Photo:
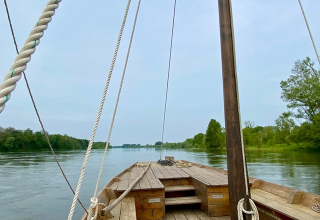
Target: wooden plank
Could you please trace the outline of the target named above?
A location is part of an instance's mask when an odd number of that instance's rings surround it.
[[[137,167],[133,167],[131,170],[130,174],[130,178],[129,185],[130,185],[138,178],[140,174],[139,175],[139,171]],[[140,186],[139,182],[131,189],[134,190],[140,190]]]
[[[156,166],[160,171],[163,175],[165,179],[169,178],[173,178],[173,176],[167,169],[162,166],[158,164],[156,164]]]
[[[165,187],[170,186],[185,185],[190,185],[190,181],[188,177],[188,179],[184,178],[180,178],[182,179],[162,179],[161,182]]]
[[[202,203],[202,201],[196,196],[192,196],[188,197],[183,197],[167,198],[165,200],[165,205],[178,205],[191,204]]]
[[[228,187],[226,186],[209,186],[211,187],[207,187],[207,192],[210,193],[208,192],[215,193],[228,193]]]
[[[228,183],[227,176],[222,174],[223,173],[213,171],[206,168],[201,168],[194,166],[190,167],[189,166],[189,170],[194,171],[192,172],[196,173],[197,177],[202,179],[211,184],[212,185],[227,185]]]
[[[165,192],[181,191],[188,191],[195,190],[195,187],[191,185],[182,185],[180,186],[169,186],[165,187]]]
[[[223,216],[219,217],[211,217],[212,220],[228,220],[232,219],[228,216]]]
[[[130,179],[133,180],[137,179],[138,176],[137,171],[137,167],[134,167],[130,170],[132,171],[128,173],[130,173]]]
[[[166,211],[165,218],[167,220],[175,220],[175,219],[171,211]]]
[[[230,205],[228,204],[229,205],[221,204],[223,205],[217,204],[218,205],[214,204],[216,205],[208,205],[207,210],[207,212],[208,216],[212,217],[219,216],[230,215]]]
[[[191,210],[182,210],[183,214],[187,217],[188,220],[200,220],[200,218]]]
[[[197,209],[193,210],[193,211],[197,216],[200,220],[211,220],[211,218],[206,215],[203,211]]]
[[[113,218],[109,218],[115,220],[120,220],[120,216],[122,203],[121,202],[119,203],[110,211],[113,216]],[[116,199],[112,199],[110,202],[111,205],[115,200]]]
[[[306,206],[310,206],[309,207],[314,205],[316,201],[316,205],[317,203],[320,207],[320,199],[319,195],[314,194],[305,192],[303,192],[303,195],[302,204]]]
[[[159,208],[161,209],[143,209],[137,210],[137,219],[150,220],[156,220],[163,219],[165,215],[165,209],[163,208]]]
[[[164,187],[163,185],[158,179],[154,178],[148,178],[150,184],[152,189],[163,189]]]
[[[120,202],[122,203],[121,210],[120,220],[135,220],[137,219],[136,216],[135,202],[134,197],[126,197]]]
[[[136,209],[151,209],[164,208],[165,206],[165,197],[164,195],[162,196],[150,196],[136,197],[135,199]]]
[[[173,166],[162,166],[175,178],[183,178],[176,170],[171,167]]]
[[[293,189],[288,187],[283,186],[276,184],[265,181],[260,181],[259,185],[259,189],[261,189],[263,190],[271,193],[282,197],[288,199]]]
[[[190,167],[185,167],[187,168],[179,168],[188,174],[192,176],[196,175],[198,174],[194,171],[190,169],[188,168]]]
[[[151,166],[150,166],[146,173],[147,174],[145,174],[148,179],[155,178],[156,178],[156,177],[152,171]],[[145,166],[144,171],[146,168]]]
[[[157,163],[152,163],[150,166],[151,169],[154,175],[159,179],[163,179],[164,177],[160,170],[158,168],[156,164]]]
[[[164,205],[165,194],[164,189],[160,190],[158,190],[142,191],[143,190],[137,191],[131,191],[128,195],[128,197],[134,197],[135,199],[135,204],[136,210],[145,209],[159,209],[163,208],[164,210],[165,204]],[[159,199],[160,201],[160,202],[158,201]],[[151,201],[149,200],[152,199]]]
[[[124,191],[128,188],[129,184],[129,180],[121,180],[119,183],[118,188],[117,186],[117,191]]]
[[[120,177],[121,180],[125,180],[130,179],[129,175],[130,177],[130,172],[126,172],[120,176]]]
[[[181,210],[172,210],[172,213],[175,219],[178,220],[188,220],[186,216],[185,216]]]
[[[293,219],[305,219],[314,220],[319,219],[319,214],[318,214],[301,205],[295,204],[290,204],[286,203],[286,199],[279,196],[276,196],[270,193],[257,189],[253,190],[252,189],[251,195],[253,200],[258,203],[262,205],[277,211],[278,212]]]
[[[173,166],[173,169],[177,170],[175,171],[177,172],[184,178],[188,178],[191,176],[188,174],[180,168],[175,166]]]
[[[120,182],[113,182],[111,186],[109,187],[112,188],[113,190],[117,190],[119,183]]]
[[[135,201],[134,197],[125,197],[122,201],[122,208],[121,210],[133,211],[131,210],[135,211]]]
[[[147,178],[145,178],[147,177],[143,178],[139,181],[141,191],[142,190],[148,190],[152,189],[152,188]]]

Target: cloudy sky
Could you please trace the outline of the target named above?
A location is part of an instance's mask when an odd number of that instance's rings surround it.
[[[27,67],[26,73],[45,127],[50,134],[65,134],[79,138],[90,138],[104,86],[108,73],[126,5],[126,1],[83,1],[62,1]],[[242,120],[250,120],[260,126],[273,125],[276,118],[286,110],[286,105],[281,99],[280,81],[288,78],[295,61],[309,56],[316,62],[316,57],[297,1],[281,0],[245,0],[233,2],[237,60]],[[204,133],[210,119],[217,119],[224,127],[224,118],[218,12],[217,1],[207,0],[178,0],[177,4],[167,111],[167,120],[164,142],[182,141],[200,132]],[[110,143],[116,145],[127,143],[152,144],[161,139],[161,135],[173,9],[174,0],[166,1],[142,0],[126,76]],[[40,127],[27,91],[25,82],[21,79],[0,117],[0,126],[39,131]],[[138,0],[132,0],[124,33],[96,138],[97,142],[106,140],[115,103]],[[18,45],[22,46],[45,6],[47,1],[31,0],[25,1],[7,0]],[[7,74],[16,54],[9,27],[4,5],[0,5],[0,80]],[[320,0],[302,0],[316,44],[320,46],[319,12]]]

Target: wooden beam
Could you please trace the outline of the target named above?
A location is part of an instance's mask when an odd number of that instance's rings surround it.
[[[227,156],[228,176],[229,196],[231,216],[231,220],[237,220],[237,204],[239,200],[245,197],[246,192],[245,187],[245,183],[243,161],[246,159],[242,157],[241,128],[240,124],[238,100],[238,92],[236,75],[234,39],[232,28],[232,24],[231,5],[229,0],[218,0],[219,8],[220,32],[221,47],[222,67],[224,99],[225,121]]]

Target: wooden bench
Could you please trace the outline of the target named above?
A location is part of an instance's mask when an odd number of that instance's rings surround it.
[[[311,206],[315,204],[320,204],[315,199],[317,195],[297,190],[287,187],[257,179],[253,183],[251,190],[251,196],[258,208],[260,215],[271,215],[266,213],[272,210],[274,214],[273,218],[298,219],[304,219],[313,220],[320,219],[320,214],[312,210]]]

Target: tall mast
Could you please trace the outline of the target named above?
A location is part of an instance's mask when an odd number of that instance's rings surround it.
[[[222,67],[224,98],[225,122],[227,156],[228,178],[229,195],[231,218],[233,220],[238,220],[237,209],[237,205],[240,199],[245,198],[246,192],[246,184],[248,187],[248,181],[245,180],[246,171],[245,157],[243,157],[242,146],[242,140],[241,123],[240,119],[238,90],[236,70],[234,39],[231,5],[231,0],[218,0],[219,8],[220,32],[221,47]]]

